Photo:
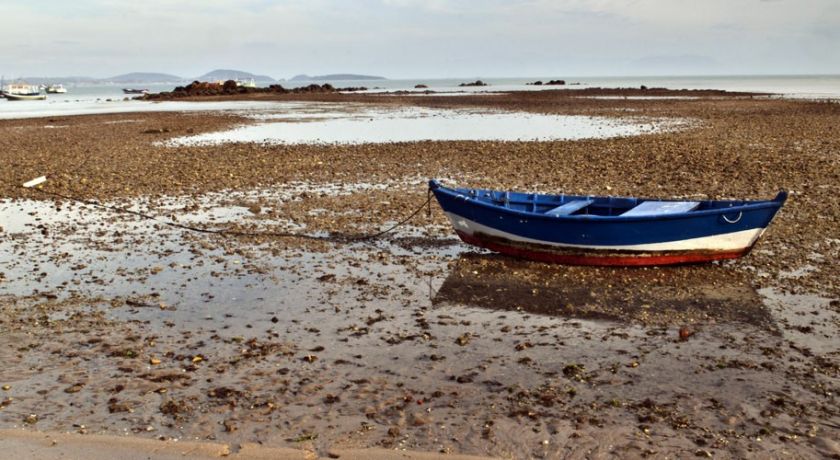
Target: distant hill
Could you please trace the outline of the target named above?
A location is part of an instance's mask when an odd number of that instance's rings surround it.
[[[48,85],[55,84],[96,84],[100,79],[84,76],[67,76],[65,77],[24,77],[13,80],[18,80],[32,84],[44,84]],[[7,84],[12,80],[6,79]]]
[[[100,80],[118,83],[144,83],[167,82],[175,82],[184,81],[184,78],[170,74],[158,73],[134,72],[103,79]]]
[[[353,74],[335,74],[312,76],[301,74],[293,77],[288,81],[334,81],[357,80],[385,80],[386,78],[381,76],[377,76]]]
[[[258,75],[243,71],[228,69],[217,69],[196,78],[195,80],[202,81],[233,80],[233,79],[246,80],[250,80],[252,79],[258,82],[275,82],[276,80],[269,76],[263,75]]]

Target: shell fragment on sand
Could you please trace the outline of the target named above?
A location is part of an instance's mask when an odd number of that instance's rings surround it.
[[[46,182],[47,178],[46,176],[40,176],[22,184],[23,188],[31,188]]]

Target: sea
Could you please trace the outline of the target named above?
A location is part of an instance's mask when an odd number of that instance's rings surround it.
[[[840,75],[706,76],[630,76],[624,77],[606,76],[567,77],[555,76],[500,78],[469,77],[444,79],[426,78],[372,80],[314,81],[277,81],[282,86],[292,88],[317,83],[329,83],[339,88],[365,87],[367,92],[410,91],[422,97],[427,90],[447,94],[479,94],[491,92],[552,90],[558,88],[571,89],[581,89],[597,87],[610,88],[637,88],[643,85],[649,88],[690,89],[710,89],[772,93],[776,97],[840,101]],[[65,94],[51,94],[46,101],[8,101],[0,98],[0,119],[140,111],[177,110],[181,103],[164,104],[136,101],[122,92],[123,87],[142,87],[152,92],[169,91],[188,82],[132,84],[65,85],[69,91]],[[564,79],[566,86],[538,86],[528,84],[539,80],[545,82],[555,79]],[[482,80],[487,86],[460,87],[459,84]],[[418,89],[416,85],[424,85],[428,88]]]

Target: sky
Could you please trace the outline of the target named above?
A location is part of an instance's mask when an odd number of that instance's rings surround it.
[[[447,78],[470,77],[795,74],[840,74],[840,0],[347,0],[131,0],[0,0],[0,72],[7,77],[36,76],[88,76],[103,78],[129,72],[161,72],[191,78],[217,68],[239,69],[280,79],[300,74],[354,73],[380,75],[390,78]]]

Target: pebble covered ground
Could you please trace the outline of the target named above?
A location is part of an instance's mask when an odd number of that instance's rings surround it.
[[[840,104],[732,94],[673,92],[696,99],[597,99],[564,90],[477,96],[320,95],[272,96],[277,99],[512,110],[624,117],[663,117],[690,121],[677,131],[609,139],[542,142],[423,142],[352,145],[275,145],[241,144],[169,148],[160,141],[256,121],[237,115],[213,113],[147,113],[0,121],[0,426],[293,446],[324,454],[330,449],[374,446],[519,458],[705,456],[840,457],[840,406],[836,397],[840,378],[840,273],[835,262],[840,254]],[[373,233],[406,216],[426,200],[425,180],[433,176],[468,186],[592,194],[768,199],[783,187],[793,194],[750,256],[722,264],[652,269],[616,269],[554,266],[517,261],[471,249],[456,240],[436,205],[382,240],[346,244],[328,236]],[[50,192],[143,211],[167,221],[266,234],[242,238],[196,233],[58,197]],[[15,185],[46,173],[50,178],[39,192]],[[639,95],[630,90],[602,92],[607,96]],[[278,232],[303,233],[311,237],[276,237]]]

